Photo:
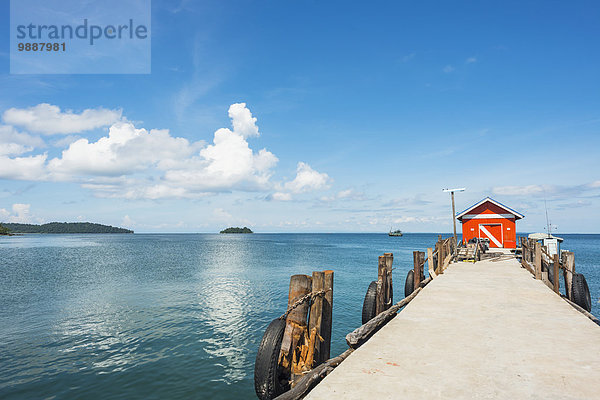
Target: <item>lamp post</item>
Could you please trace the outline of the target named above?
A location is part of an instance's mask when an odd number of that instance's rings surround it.
[[[453,231],[454,231],[455,247],[457,244],[456,221],[454,193],[457,192],[461,192],[465,190],[465,188],[457,188],[453,189],[442,189],[444,193],[445,192],[450,192],[451,194],[452,207],[452,211]]]

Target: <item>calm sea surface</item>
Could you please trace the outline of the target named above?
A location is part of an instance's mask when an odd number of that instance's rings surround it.
[[[265,328],[271,320],[282,314],[286,307],[289,276],[328,268],[335,270],[332,356],[346,350],[345,335],[361,324],[362,301],[369,282],[376,278],[377,256],[385,252],[394,252],[395,300],[402,298],[404,278],[412,265],[412,251],[432,246],[438,234],[408,234],[398,239],[382,234],[264,234],[242,235],[180,234],[136,234],[132,235],[27,235],[0,238],[0,399],[56,398],[61,399],[172,399],[205,398],[231,399],[254,398],[253,369],[255,354]],[[564,235],[563,249],[574,250],[577,270],[585,274],[592,294],[593,313],[600,318],[600,235]]]

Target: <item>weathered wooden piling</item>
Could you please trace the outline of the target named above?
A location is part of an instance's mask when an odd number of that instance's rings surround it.
[[[332,324],[333,279],[333,271],[328,270],[326,271],[314,271],[312,275],[312,293],[322,293],[314,296],[310,309],[310,313],[308,327],[308,343],[305,345],[308,347],[306,359],[302,368],[303,371],[308,371],[320,364],[329,359]]]
[[[309,346],[306,362],[303,367],[304,372],[305,371],[312,369],[314,365],[319,363],[322,357],[321,352],[321,338],[324,296],[316,296],[313,301],[310,307],[310,313],[308,327]],[[314,271],[312,274],[312,291],[315,292],[324,290],[324,272],[320,271]]]
[[[309,309],[309,302],[302,302],[286,316],[286,325],[282,341],[280,360],[280,365],[286,370],[291,371],[292,381],[294,376],[302,373],[302,369],[298,367],[299,356],[298,345],[300,341],[305,335],[307,327],[307,317]],[[289,293],[288,298],[288,307],[290,307],[303,297],[310,293],[312,289],[312,278],[307,275],[293,275],[290,279]]]
[[[557,254],[554,255],[553,270],[554,268],[553,275],[553,289],[556,294],[560,294],[560,281],[559,276],[560,260],[560,256]]]
[[[392,305],[393,299],[393,284],[392,280],[393,260],[393,253],[384,253],[386,268],[387,279],[386,280],[386,294],[385,296],[386,300],[386,304],[385,309],[388,309]]]
[[[441,234],[438,238],[438,240],[435,245],[435,252],[437,255],[437,264],[435,267],[435,273],[438,274],[443,274],[443,267],[442,269],[444,258],[442,246]]]
[[[535,278],[539,280],[540,278],[541,280],[542,270],[541,247],[541,245],[539,242],[535,242],[534,245],[534,262]]]
[[[321,346],[321,352],[318,364],[322,363],[330,358],[331,335],[332,331],[332,321],[333,299],[334,272],[331,270],[324,270],[324,284],[323,288],[325,292],[323,300],[322,312],[321,335],[322,339]]]
[[[376,315],[382,312],[386,309],[387,302],[388,286],[388,278],[386,258],[385,256],[379,256],[378,261],[378,269],[377,292],[376,311]]]
[[[423,276],[424,258],[424,253],[419,251],[413,251],[413,269],[414,273],[413,277],[414,281],[414,288],[418,288],[421,282],[421,277]]]
[[[311,277],[307,275],[293,275],[290,279],[288,302],[288,309],[279,358],[279,365],[284,374],[284,378],[289,380],[292,387],[296,384],[299,379],[307,372],[329,359],[330,353],[332,321],[333,287],[333,270],[314,271]]]
[[[565,286],[565,294],[569,300],[573,300],[572,295],[572,285],[573,275],[575,272],[575,268],[574,253],[572,252],[565,251],[562,253],[564,269],[563,273]]]

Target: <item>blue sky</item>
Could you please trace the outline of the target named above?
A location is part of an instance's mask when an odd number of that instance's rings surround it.
[[[364,2],[152,1],[152,73],[144,75],[10,75],[9,70],[9,1],[0,2],[0,222],[90,221],[129,227],[139,232],[213,232],[229,225],[247,225],[260,232],[382,232],[392,227],[415,232],[451,231],[449,195],[441,192],[444,187],[467,187],[456,198],[459,211],[488,195],[526,215],[516,228],[522,231],[544,231],[544,198],[551,218],[559,232],[600,232],[600,53],[600,5],[596,2]]]

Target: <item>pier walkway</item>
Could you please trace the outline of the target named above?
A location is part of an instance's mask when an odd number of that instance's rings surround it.
[[[558,296],[541,281],[537,280],[514,259],[500,261],[460,262],[451,264],[447,270],[428,284],[398,315],[338,366],[307,395],[306,399],[474,399],[600,399],[600,328]]]

